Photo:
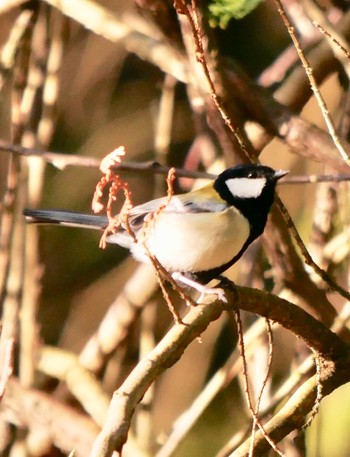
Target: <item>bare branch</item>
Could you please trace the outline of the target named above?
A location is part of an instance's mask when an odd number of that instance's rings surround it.
[[[257,313],[284,326],[305,341],[308,346],[314,349],[326,360],[333,360],[347,355],[347,346],[334,334],[319,322],[302,310],[291,303],[265,292],[242,287],[235,287],[235,293],[225,290],[229,295],[227,305],[218,300],[209,304],[200,304],[192,308],[183,320],[186,325],[176,325],[168,332],[160,343],[135,368],[121,386],[114,394],[111,402],[107,419],[103,428],[92,449],[91,457],[97,457],[110,456],[114,448],[120,452],[127,438],[127,434],[135,408],[152,382],[165,370],[177,361],[186,347],[203,332],[210,322],[217,319],[224,310],[240,308]]]
[[[244,391],[248,406],[248,408],[253,418],[252,432],[251,439],[251,446],[249,450],[249,457],[253,456],[254,447],[253,445],[255,434],[255,427],[257,426],[266,440],[272,448],[278,455],[283,456],[283,454],[276,444],[266,431],[258,416],[258,413],[260,401],[260,394],[257,403],[255,407],[253,406],[252,397],[249,385],[249,379],[247,365],[247,361],[245,353],[245,345],[243,335],[243,330],[242,323],[239,310],[235,310],[234,314],[236,319],[239,341],[238,343],[242,360],[243,375],[244,383]],[[264,381],[262,390],[263,389],[266,381]],[[267,377],[264,379],[267,380]]]
[[[150,31],[149,36],[143,33],[139,32],[133,27],[136,22],[131,20],[130,16],[126,17],[122,20],[106,8],[97,3],[90,0],[75,0],[73,8],[70,0],[43,0],[61,11],[61,13],[73,19],[88,29],[112,42],[117,43],[123,42],[125,49],[154,64],[166,73],[170,73],[180,81],[187,81],[187,74],[186,65],[182,54],[164,41],[161,41],[162,36],[157,29],[151,28],[149,23],[142,24],[144,29]],[[137,17],[137,23],[143,22],[141,18]]]
[[[98,432],[98,428],[93,422],[85,416],[76,412],[73,408],[61,405],[58,401],[53,400],[48,394],[40,393],[32,389],[22,387],[16,379],[12,378],[9,383],[3,399],[0,406],[0,413],[3,419],[24,428],[43,431],[48,434],[55,445],[67,453],[74,449],[77,457],[86,457]]]
[[[109,396],[103,390],[100,384],[94,376],[86,369],[80,365],[78,357],[72,353],[53,347],[45,346],[39,351],[38,369],[45,374],[60,380],[65,381],[70,391],[79,401],[87,412],[89,413],[96,423],[102,426],[104,422],[108,408]]]
[[[301,45],[294,32],[294,30],[285,12],[282,4],[280,0],[275,0],[279,12],[285,24],[300,58],[308,78],[309,78],[310,84],[320,108],[329,132],[341,156],[347,165],[350,166],[350,158],[340,141],[340,140],[336,132],[335,126],[327,108],[325,101],[320,91],[316,80],[313,74],[313,70],[308,61],[301,47]]]
[[[25,3],[26,0],[3,0],[3,1],[0,5],[0,14],[6,13],[7,12],[12,9],[16,7],[18,7],[24,3]]]
[[[13,153],[28,157],[33,156],[40,157],[57,168],[62,170],[69,166],[73,166],[85,168],[99,168],[101,163],[100,159],[81,155],[69,154],[47,151],[40,149],[26,147],[5,142],[0,139],[0,151],[4,152]],[[132,162],[125,161],[115,165],[115,170],[122,172],[131,172],[167,175],[170,169],[174,168],[177,176],[196,179],[215,179],[217,174],[167,166],[158,163],[153,161],[141,162]],[[338,173],[337,174],[315,175],[316,174],[306,175],[298,175],[288,176],[279,181],[279,185],[292,184],[309,184],[325,182],[337,182],[350,181],[350,174]],[[319,139],[319,143],[323,143],[323,139]],[[319,160],[324,159],[320,155]]]

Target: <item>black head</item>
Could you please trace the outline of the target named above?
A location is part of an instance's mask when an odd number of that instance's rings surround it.
[[[249,164],[250,165],[240,165],[228,169],[221,173],[215,181],[214,186],[215,190],[219,193],[220,197],[225,200],[228,204],[234,206],[247,218],[250,223],[252,236],[257,237],[263,232],[266,222],[268,214],[274,200],[275,187],[278,179],[286,175],[287,171],[280,170],[276,171],[271,168],[266,166]]]

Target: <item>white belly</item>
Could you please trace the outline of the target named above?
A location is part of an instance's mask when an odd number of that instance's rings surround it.
[[[156,221],[147,228],[147,245],[149,250],[169,272],[193,272],[206,271],[220,266],[228,262],[239,252],[249,235],[250,228],[248,223],[236,209],[230,208],[222,212],[216,213],[192,213],[182,214],[162,213],[158,215]],[[143,262],[147,261],[141,235],[138,243],[133,243],[130,250],[136,259]]]

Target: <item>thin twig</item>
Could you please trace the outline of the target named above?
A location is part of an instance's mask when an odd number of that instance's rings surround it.
[[[80,155],[59,153],[33,148],[29,148],[17,145],[0,140],[0,151],[17,154],[23,156],[36,156],[41,157],[49,163],[62,170],[69,166],[75,166],[100,169],[101,159]],[[114,171],[127,172],[131,171],[145,173],[167,175],[171,167],[163,165],[153,161],[141,162],[130,162],[124,161],[111,167]],[[204,172],[182,169],[184,168],[175,168],[177,177],[186,177],[200,179],[215,179],[217,175]]]
[[[350,61],[350,50],[348,44],[344,38],[335,31],[332,26],[332,35],[318,23],[315,21],[313,21],[313,25],[318,28],[319,31],[326,36],[333,50],[335,55],[342,63],[344,67],[346,74],[350,77],[349,65]]]
[[[327,272],[314,262],[304,243],[297,230],[296,227],[287,210],[280,199],[278,197],[276,201],[279,208],[287,226],[297,244],[306,264],[312,268],[315,272],[329,287],[350,302],[350,292],[346,290],[337,283],[334,279],[329,276]]]
[[[178,324],[184,324],[175,306],[174,305],[169,293],[165,285],[165,278],[169,280],[174,288],[178,287],[176,283],[171,276],[167,271],[160,263],[156,257],[151,253],[145,244],[144,248],[155,270],[157,279],[163,296],[167,304],[168,308],[172,315],[174,320]]]
[[[40,149],[24,147],[19,145],[16,145],[0,140],[0,152],[14,153],[25,157],[36,156],[41,157],[49,163],[62,170],[69,166],[75,166],[85,168],[94,168],[99,169],[101,160],[97,158],[80,155],[59,153],[59,152],[44,151]],[[140,162],[132,162],[124,161],[111,168],[119,172],[129,172],[167,175],[172,167],[168,166],[162,165],[154,161]],[[329,174],[321,175],[311,174],[309,175],[300,175],[288,176],[279,181],[279,185],[304,184],[313,184],[323,182],[337,182],[350,181],[350,174]],[[179,177],[184,177],[196,179],[215,179],[217,174],[198,171],[181,168],[175,168],[176,175]]]
[[[313,353],[293,370],[289,376],[272,396],[270,403],[261,409],[261,417],[265,417],[278,407],[278,405],[288,397],[289,398],[295,390],[298,385],[309,376],[312,369],[315,363],[315,350]],[[240,432],[233,437],[217,456],[228,455],[234,449],[241,445],[245,439],[247,439],[249,435],[249,429],[246,429],[245,433]],[[331,328],[333,332],[338,333],[342,330],[350,318],[350,307],[348,302],[344,307],[339,316],[334,322]],[[156,457],[168,457],[167,454],[161,454]],[[318,388],[320,382],[316,382],[316,391]],[[260,336],[260,332],[256,336]]]
[[[221,98],[217,92],[208,64],[206,57],[202,39],[203,33],[199,16],[197,2],[196,0],[191,0],[191,8],[185,0],[175,0],[175,6],[180,14],[185,14],[189,22],[192,32],[195,45],[196,58],[202,67],[205,77],[208,83],[211,97],[225,124],[228,129],[234,136],[246,158],[250,161],[252,160],[251,154],[248,150],[242,135],[239,130],[232,125],[231,119],[225,107]]]
[[[252,415],[253,419],[254,429],[256,424],[266,440],[278,455],[283,456],[284,454],[280,450],[276,444],[266,432],[262,423],[257,415],[257,409],[253,407],[251,395],[249,385],[249,379],[247,365],[247,361],[245,351],[245,347],[243,335],[243,330],[241,318],[239,309],[234,311],[237,325],[237,330],[239,341],[239,347],[241,355],[243,371],[244,387],[245,392],[248,406],[249,410]],[[251,457],[253,456],[254,442],[251,438],[251,445],[249,455]]]
[[[192,402],[188,409],[179,416],[173,424],[172,430],[167,440],[155,456],[157,457],[170,457],[185,438],[203,413],[218,393],[232,381],[235,377],[241,373],[242,369],[242,359],[239,355],[239,351],[236,346],[232,353],[225,363],[213,376],[206,384],[199,394]],[[245,333],[245,339],[246,353],[249,357],[255,349],[256,343],[260,338],[266,327],[263,320],[259,319],[253,324],[249,328]]]
[[[330,115],[323,97],[320,91],[316,80],[313,74],[313,71],[303,51],[300,43],[294,32],[294,28],[291,24],[286,14],[283,6],[281,0],[274,0],[280,15],[286,27],[295,47],[304,68],[312,89],[314,93],[329,132],[332,138],[334,143],[345,163],[350,167],[350,158],[341,143],[339,136],[337,135],[334,123]]]
[[[255,415],[258,416],[260,408],[261,399],[267,384],[271,372],[273,353],[273,335],[270,321],[267,319],[265,319],[265,326],[267,331],[268,339],[268,354],[267,369],[265,374],[257,400],[255,407]],[[253,420],[251,438],[251,442],[250,455],[253,456],[254,444],[254,440],[256,428],[256,421],[254,416]]]
[[[151,252],[148,246],[148,234],[154,229],[157,219],[169,204],[173,196],[174,191],[173,189],[173,185],[176,175],[175,168],[170,168],[167,178],[167,198],[164,204],[163,204],[154,212],[149,214],[142,227],[140,237],[139,235],[137,241],[141,241],[144,248],[156,271],[158,281],[167,304],[176,322],[180,324],[183,324],[182,320],[173,304],[170,296],[165,286],[164,281],[167,280],[173,288],[188,305],[196,305],[193,299],[187,295],[183,288],[179,286],[179,285],[159,261],[155,255]]]
[[[7,185],[3,200],[1,204],[0,209],[2,216],[0,231],[1,244],[0,255],[0,304],[5,298],[6,293],[5,289],[9,273],[10,265],[10,251],[13,237],[14,227],[14,210],[17,197],[17,183],[20,166],[19,158],[15,154],[10,157],[8,166],[7,177]],[[1,56],[1,63],[7,70],[15,64],[15,57],[21,48],[25,47],[23,42],[27,39],[26,35],[29,34],[32,29],[34,21],[34,12],[25,10],[18,17],[9,38],[2,51]],[[6,73],[2,73],[1,78],[6,78]],[[0,89],[2,81],[0,79]]]
[[[93,198],[92,207],[94,212],[100,212],[104,209],[104,205],[101,200],[103,192],[107,185],[110,185],[108,201],[106,207],[106,213],[109,223],[100,240],[100,247],[105,248],[107,236],[111,234],[116,233],[121,226],[124,228],[135,244],[141,243],[155,270],[162,293],[174,318],[175,322],[183,323],[177,311],[173,305],[171,298],[164,284],[165,279],[169,281],[172,286],[186,303],[194,305],[195,303],[176,282],[150,250],[148,246],[148,236],[149,230],[153,230],[157,218],[169,204],[174,192],[173,185],[176,175],[174,168],[170,168],[167,177],[167,198],[164,203],[155,211],[148,214],[139,233],[134,232],[129,221],[130,210],[134,207],[131,200],[131,193],[127,183],[122,180],[119,175],[115,173],[115,166],[123,162],[121,158],[125,155],[125,149],[121,146],[105,156],[101,162],[100,169],[104,176],[100,180],[97,185]],[[112,206],[120,189],[123,191],[125,199],[122,209],[118,215],[114,217]]]
[[[302,429],[304,430],[309,427],[318,413],[319,411],[321,401],[323,397],[323,388],[321,379],[322,369],[322,363],[321,359],[317,353],[317,352],[313,351],[314,353],[314,359],[316,367],[316,398],[312,409],[306,422],[303,426]]]

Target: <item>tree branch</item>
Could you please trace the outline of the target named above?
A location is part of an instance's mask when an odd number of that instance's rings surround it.
[[[260,315],[280,324],[304,340],[307,345],[317,351],[325,361],[338,360],[348,355],[348,346],[324,325],[295,305],[269,293],[244,287],[234,287],[234,291],[230,288],[225,288],[228,300],[227,304],[217,300],[208,304],[200,304],[190,310],[183,320],[184,325],[175,325],[160,342],[135,368],[121,386],[114,394],[111,402],[107,419],[103,428],[94,445],[90,457],[109,457],[115,449],[120,452],[127,439],[128,432],[135,408],[149,387],[156,378],[168,368],[176,363],[188,345],[196,338],[200,336],[211,322],[219,318],[224,310],[243,309]],[[304,415],[310,410],[303,406]],[[306,407],[311,407],[309,402]]]

